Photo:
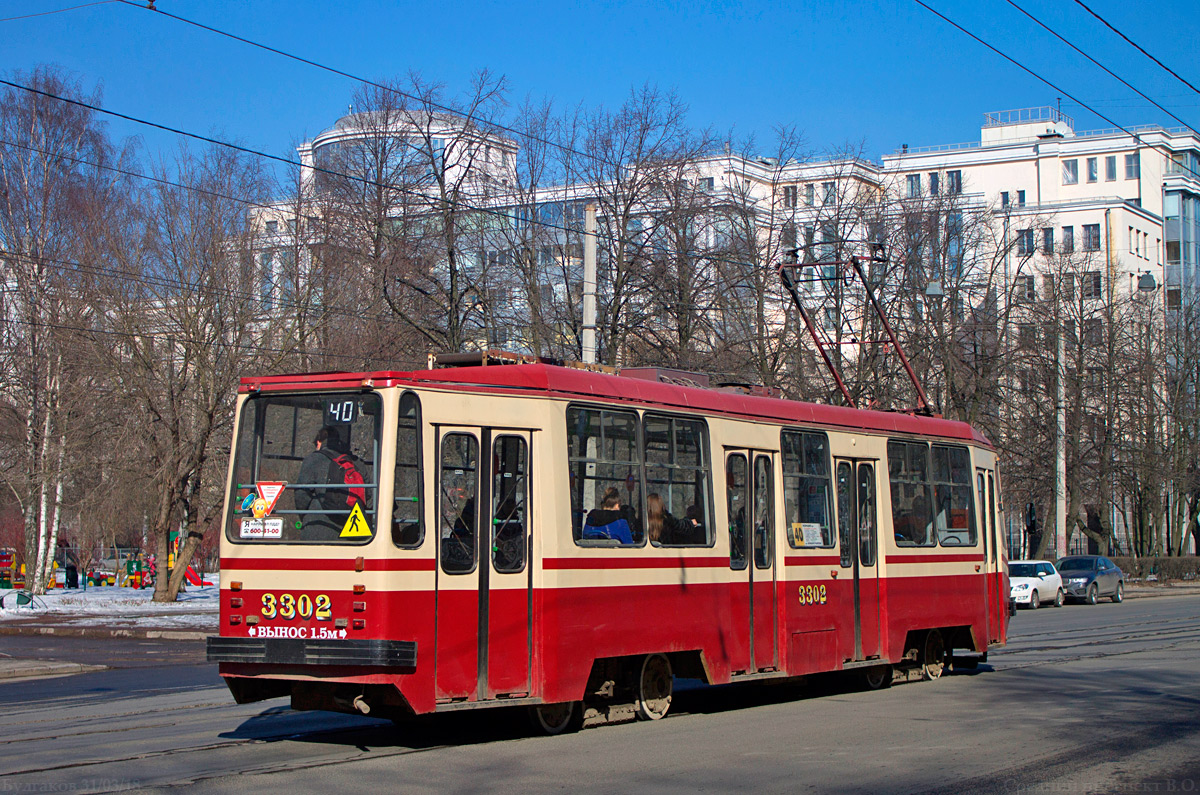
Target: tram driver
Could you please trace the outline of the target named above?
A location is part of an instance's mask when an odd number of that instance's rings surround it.
[[[298,476],[300,484],[295,490],[295,505],[298,510],[307,512],[302,515],[302,525],[300,539],[306,541],[326,541],[339,538],[342,523],[337,515],[327,512],[339,501],[345,506],[346,499],[344,490],[323,488],[322,484],[343,483],[342,478],[335,476],[333,460],[340,454],[348,452],[337,427],[326,425],[318,430],[314,438],[314,449],[303,459]]]

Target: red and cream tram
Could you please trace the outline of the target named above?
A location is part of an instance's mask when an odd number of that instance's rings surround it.
[[[1005,640],[1009,614],[1005,552],[1001,544],[997,459],[990,442],[966,424],[927,417],[801,403],[770,396],[665,383],[651,374],[615,375],[537,363],[390,372],[245,378],[240,389],[221,552],[221,635],[209,639],[208,652],[239,703],[289,695],[295,708],[353,711],[393,717],[464,708],[525,704],[548,733],[622,713],[661,718],[670,706],[673,676],[716,684],[860,668],[874,687],[891,681],[893,667],[917,668],[934,678],[951,659],[970,665]]]

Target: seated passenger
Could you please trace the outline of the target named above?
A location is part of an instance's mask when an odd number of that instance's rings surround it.
[[[646,517],[647,531],[650,541],[656,544],[665,544],[678,543],[676,537],[676,521],[665,508],[662,498],[656,493],[649,493],[647,497],[647,512]]]
[[[631,509],[622,506],[617,488],[609,487],[605,493],[600,507],[590,511],[585,520],[582,535],[583,540],[595,540],[610,539],[617,540],[624,544],[634,544],[631,529]]]

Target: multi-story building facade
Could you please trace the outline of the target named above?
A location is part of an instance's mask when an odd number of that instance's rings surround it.
[[[883,157],[883,171],[894,179],[905,196],[960,190],[976,193],[997,208],[997,221],[1015,241],[1010,277],[1020,280],[1030,298],[1042,287],[1033,278],[1041,262],[1023,270],[1019,263],[1032,255],[1093,253],[1092,264],[1102,272],[1103,292],[1136,289],[1138,277],[1149,272],[1157,284],[1166,286],[1166,307],[1178,308],[1184,290],[1200,288],[1196,266],[1200,263],[1200,228],[1197,211],[1200,196],[1200,137],[1193,130],[1152,125],[1119,130],[1074,131],[1073,119],[1049,107],[987,114],[979,143],[903,148]]]

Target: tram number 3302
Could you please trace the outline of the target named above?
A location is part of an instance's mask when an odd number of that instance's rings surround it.
[[[331,598],[325,594],[319,594],[314,597],[304,594],[297,596],[287,593],[280,594],[264,593],[262,597],[262,607],[261,612],[264,618],[273,619],[277,617],[287,620],[298,618],[305,620],[313,618],[320,621],[331,620]]]
[[[827,600],[826,586],[823,584],[819,585],[804,585],[799,587],[799,601],[802,605],[825,604]]]

